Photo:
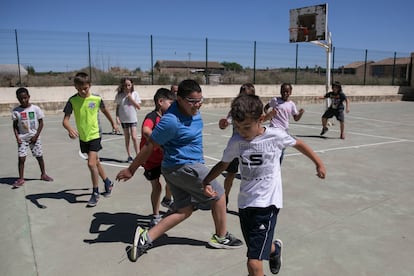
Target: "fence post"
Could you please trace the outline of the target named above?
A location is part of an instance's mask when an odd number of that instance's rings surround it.
[[[332,77],[332,79],[331,83],[335,82],[334,81],[335,67],[334,68],[335,60],[335,47],[332,47],[332,68],[330,73]]]
[[[396,59],[396,52],[394,52],[393,66],[392,71],[392,85],[394,85],[395,75]]]
[[[16,44],[17,58],[18,68],[19,82],[19,86],[22,87],[21,71],[20,68],[20,60],[19,51],[18,42],[17,29],[15,29],[15,38]]]
[[[151,54],[151,58],[150,56],[151,60],[151,85],[154,85],[154,73],[153,66],[154,68],[153,61],[153,37],[154,36],[150,35],[150,42]]]
[[[295,60],[296,58],[295,65],[295,76],[294,83],[297,84],[297,80],[298,66],[298,43],[296,43],[296,55]]]
[[[205,41],[205,54],[206,58],[205,65],[205,81],[207,85],[209,84],[208,69],[208,38],[206,38]]]
[[[253,84],[256,84],[256,41],[254,41],[254,57],[253,72]]]
[[[366,48],[365,52],[365,56],[364,69],[364,74],[363,85],[366,85],[366,81],[367,67],[367,59],[368,51]]]
[[[88,55],[89,69],[89,73],[90,79],[92,82],[92,72],[91,57],[90,36],[90,32],[88,32]]]

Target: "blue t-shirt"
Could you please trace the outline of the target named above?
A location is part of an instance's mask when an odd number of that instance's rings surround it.
[[[199,112],[194,116],[188,116],[181,113],[178,108],[177,102],[174,102],[163,116],[152,132],[151,137],[156,143],[162,146],[164,153],[164,157],[162,163],[162,167],[170,167],[178,165],[200,163],[204,163],[202,134],[203,122]]]

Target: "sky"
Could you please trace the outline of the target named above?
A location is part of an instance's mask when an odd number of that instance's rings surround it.
[[[176,37],[222,39],[285,43],[289,42],[289,10],[328,3],[328,28],[332,35],[333,46],[340,48],[363,49],[409,53],[414,52],[414,33],[411,24],[414,8],[414,0],[346,0],[320,1],[280,0],[260,0],[256,1],[238,0],[126,0],[81,0],[62,1],[56,0],[0,0],[0,29],[22,29],[20,30],[89,32],[119,34],[131,34]]]

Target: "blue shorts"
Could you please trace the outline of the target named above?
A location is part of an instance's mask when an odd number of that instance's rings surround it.
[[[338,121],[343,122],[344,122],[344,110],[342,109],[336,109],[328,108],[322,116],[322,118],[332,118],[334,115]]]
[[[137,127],[137,122],[133,122],[135,123],[121,123],[122,128],[124,129],[128,129],[133,127]]]
[[[202,182],[210,170],[205,164],[195,163],[197,164],[188,164],[171,167],[166,168],[162,166],[162,173],[173,195],[175,207],[178,209],[192,205],[196,206],[200,205],[204,207],[203,209],[207,209],[207,207],[211,207],[211,202],[214,200],[218,200],[224,193],[224,187],[218,183],[218,181],[214,180],[210,183],[213,189],[217,192],[218,196],[210,198],[205,195],[203,189],[204,188]]]
[[[246,254],[248,259],[264,260],[268,260],[271,252],[271,247],[273,240],[274,232],[276,225],[277,217],[279,209],[274,206],[263,208],[251,207],[239,209],[239,217],[241,228],[246,245],[248,249]]]

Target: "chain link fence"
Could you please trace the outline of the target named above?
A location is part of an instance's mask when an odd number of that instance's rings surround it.
[[[131,77],[136,84],[156,84],[160,85],[176,83],[185,78],[193,78],[204,84],[237,84],[248,82],[259,84],[278,84],[284,82],[290,82],[294,84],[324,84],[326,80],[326,50],[311,43],[281,43],[254,41],[221,40],[204,38],[174,37],[128,34],[114,34],[79,32],[58,32],[0,29],[0,66],[8,65],[7,69],[0,69],[0,86],[59,86],[72,85],[72,78],[76,71],[84,71],[90,73],[94,84],[118,84],[120,77]],[[347,84],[360,85],[410,85],[411,80],[412,60],[409,53],[360,49],[349,49],[333,47],[332,52],[331,79]],[[183,70],[167,74],[155,69],[154,65],[160,60],[191,61],[202,61],[206,64],[211,61],[234,66],[225,66],[225,70],[219,74],[212,74],[207,66],[198,70]]]

